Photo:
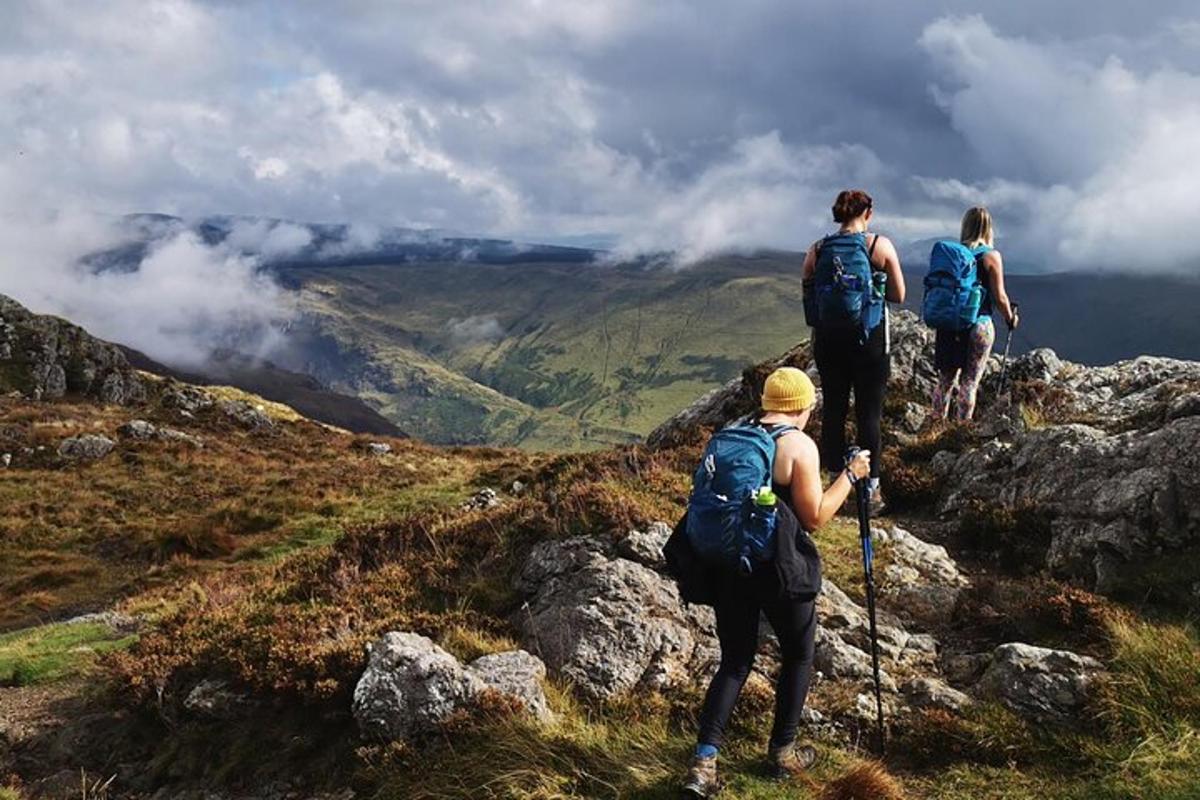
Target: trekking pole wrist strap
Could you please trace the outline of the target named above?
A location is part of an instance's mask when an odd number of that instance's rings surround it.
[[[844,470],[844,473],[852,487],[856,486],[856,485],[860,479],[855,475],[848,465]]]

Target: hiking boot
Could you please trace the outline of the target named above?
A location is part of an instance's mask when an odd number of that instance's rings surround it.
[[[794,742],[779,748],[773,747],[769,749],[768,757],[770,774],[777,780],[787,779],[798,775],[808,770],[816,763],[818,756],[817,751],[811,745],[801,745]]]
[[[690,768],[682,788],[682,797],[699,800],[713,797],[721,790],[717,775],[716,755],[708,757],[693,756]]]

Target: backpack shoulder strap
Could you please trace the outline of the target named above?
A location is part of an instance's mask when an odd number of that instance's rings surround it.
[[[770,432],[770,436],[772,440],[776,441],[780,438],[788,433],[799,430],[795,425],[783,425]]]
[[[872,257],[876,246],[880,238],[880,234],[874,234],[873,238],[870,245],[868,249],[868,258]]]

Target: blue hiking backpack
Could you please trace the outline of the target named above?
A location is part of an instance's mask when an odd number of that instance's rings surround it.
[[[797,429],[793,426],[782,426],[770,432],[758,424],[745,424],[726,428],[713,435],[693,476],[693,489],[688,505],[686,520],[686,534],[695,552],[707,562],[737,569],[747,574],[755,564],[769,561],[774,555],[775,516],[773,508],[765,513],[754,508],[752,496],[759,488],[771,486],[773,462],[778,437]]]
[[[962,331],[970,328],[977,322],[983,298],[983,288],[978,276],[977,259],[993,248],[983,247],[973,250],[958,241],[944,240],[935,243],[931,251],[929,270],[924,280],[924,296],[922,308],[922,316],[927,325],[937,330]]]
[[[864,233],[828,235],[818,246],[813,284],[815,299],[811,310],[815,312],[816,324],[824,328],[859,331],[861,342],[866,341],[870,334],[882,321],[884,312],[884,295],[873,283],[873,271]]]

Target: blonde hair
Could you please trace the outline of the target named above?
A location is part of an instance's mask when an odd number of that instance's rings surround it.
[[[976,206],[967,210],[962,218],[960,238],[961,243],[968,247],[973,248],[982,245],[994,246],[994,238],[992,218],[986,207]]]

